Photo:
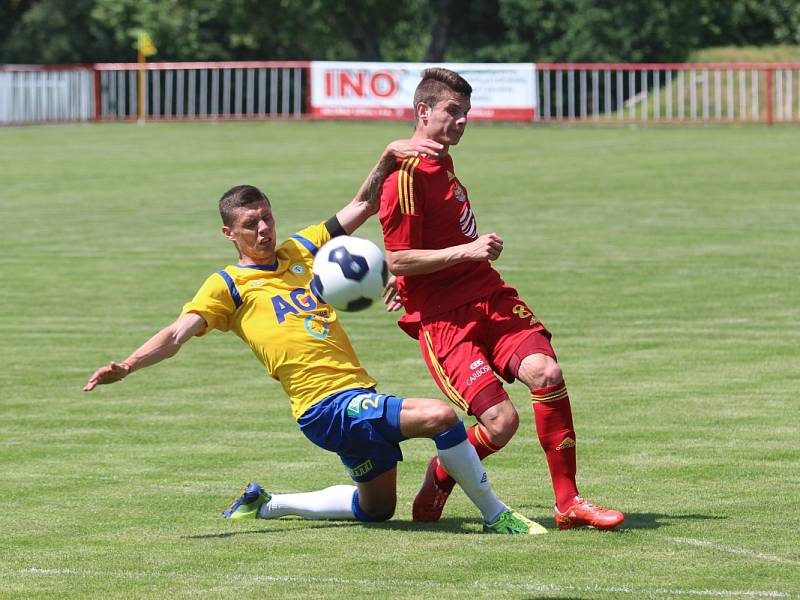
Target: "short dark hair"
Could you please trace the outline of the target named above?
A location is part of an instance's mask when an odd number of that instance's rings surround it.
[[[434,67],[426,69],[422,72],[422,78],[415,91],[413,102],[416,117],[416,107],[421,102],[432,106],[444,99],[449,92],[456,92],[469,99],[473,90],[468,82],[456,72],[445,68]]]
[[[255,203],[265,201],[270,206],[270,202],[266,195],[256,187],[251,185],[240,185],[232,188],[223,194],[219,201],[219,211],[224,225],[229,227],[233,224],[234,218],[234,210],[241,207],[248,206]]]

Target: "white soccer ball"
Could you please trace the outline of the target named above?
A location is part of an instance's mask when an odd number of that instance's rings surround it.
[[[313,263],[313,273],[312,288],[325,302],[342,311],[357,311],[365,309],[377,299],[381,297],[389,275],[383,252],[372,242],[366,239],[352,236],[338,236],[323,245],[316,254]]]

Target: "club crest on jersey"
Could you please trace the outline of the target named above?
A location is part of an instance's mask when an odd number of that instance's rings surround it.
[[[304,323],[306,330],[314,337],[318,339],[326,339],[329,333],[329,323],[321,319],[318,319],[316,315],[310,315],[305,318]]]
[[[290,269],[293,273],[298,274],[303,274],[306,270],[305,266],[299,263],[295,263],[290,266]]]
[[[453,186],[454,194],[457,200],[462,203],[466,201],[466,194],[464,190],[457,181]]]

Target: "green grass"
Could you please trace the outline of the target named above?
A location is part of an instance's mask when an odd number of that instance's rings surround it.
[[[626,511],[628,521],[620,532],[572,531],[528,539],[481,536],[479,515],[460,491],[454,493],[439,524],[419,526],[410,522],[410,505],[433,447],[427,440],[409,440],[399,472],[399,504],[395,520],[376,525],[290,520],[242,523],[222,521],[218,514],[250,478],[276,491],[308,490],[348,481],[336,457],[311,446],[297,430],[282,392],[235,336],[216,333],[190,343],[170,361],[87,395],[80,388],[97,365],[124,357],[157,329],[171,321],[207,275],[235,258],[220,232],[215,203],[221,192],[238,183],[258,184],[271,196],[282,235],[327,217],[351,197],[387,140],[409,134],[407,124],[266,123],[60,126],[0,129],[0,271],[3,287],[0,308],[0,598],[330,597],[782,598],[800,595],[800,435],[800,292],[800,172],[797,168],[797,130],[789,127],[563,129],[474,126],[454,154],[483,232],[496,230],[507,242],[498,267],[555,333],[554,342],[570,388],[579,440],[579,485],[588,498]],[[552,529],[552,493],[524,388],[509,387],[522,417],[521,429],[506,449],[486,462],[493,485],[502,499]],[[388,392],[439,396],[412,342],[379,309],[343,316],[363,362]],[[379,240],[379,224],[370,222],[362,234]]]
[[[774,46],[714,47],[697,50],[691,53],[689,62],[733,63],[756,62],[800,62],[800,45],[776,45]]]

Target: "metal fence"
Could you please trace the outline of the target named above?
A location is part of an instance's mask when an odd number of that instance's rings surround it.
[[[537,77],[539,121],[608,122],[763,122],[769,124],[777,122],[800,122],[800,64],[539,64]]]
[[[305,113],[308,63],[276,62],[249,62],[229,63],[212,62],[208,63],[155,63],[142,66],[136,63],[96,64],[98,93],[97,120],[135,119],[142,116],[148,119],[262,119],[278,117],[300,117]]]
[[[305,118],[309,113],[310,63],[302,61],[253,61],[247,62],[163,63],[129,63],[61,66],[0,66],[0,124],[64,121],[155,119],[242,119]],[[775,123],[800,123],[800,63],[734,64],[536,64],[535,93],[537,104],[534,120],[543,122],[668,123],[742,122]]]
[[[18,123],[64,121],[84,121],[94,118],[95,112],[93,87],[94,81],[92,66],[39,66],[35,65],[7,66],[0,65],[0,123]]]

